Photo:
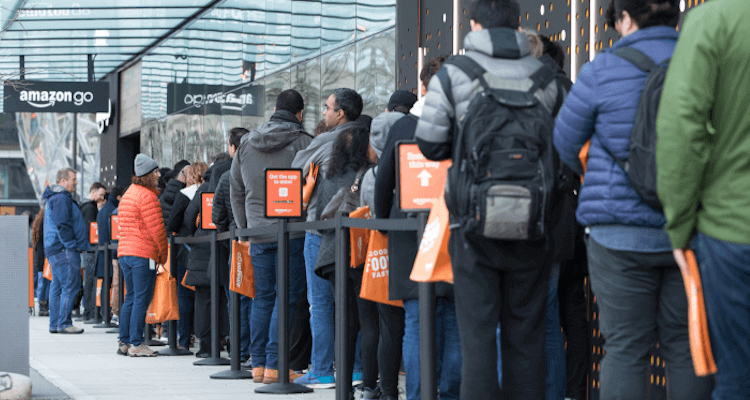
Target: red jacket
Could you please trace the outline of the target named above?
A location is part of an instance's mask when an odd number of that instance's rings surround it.
[[[120,227],[120,238],[118,248],[118,256],[133,256],[155,260],[159,264],[166,265],[168,254],[168,246],[166,232],[161,209],[156,190],[150,189],[133,183],[124,194],[120,203],[118,212]]]

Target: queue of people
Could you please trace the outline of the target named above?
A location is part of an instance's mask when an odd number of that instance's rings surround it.
[[[164,171],[146,154],[137,154],[132,184],[126,189],[91,186],[90,201],[79,208],[70,195],[76,187],[75,171],[65,168],[45,191],[46,208],[33,220],[34,269],[46,256],[55,278],[49,288],[40,281],[37,290],[41,311],[50,315],[50,333],[83,333],[70,319],[84,264],[83,301],[87,320],[99,317],[90,296],[93,277],[102,274],[101,262],[88,252],[87,221],[99,222],[100,243],[109,243],[109,214],[118,213],[121,228],[116,268],[122,268],[127,294],[119,312],[118,354],[136,357],[158,355],[144,343],[145,314],[152,297],[154,278],[168,260],[167,237],[206,235],[198,223],[201,192],[215,192],[212,218],[219,232],[276,225],[264,211],[265,169],[298,168],[313,184],[303,221],[330,219],[341,208],[341,193],[357,193],[353,206],[369,206],[373,218],[415,218],[395,204],[398,142],[415,140],[427,160],[451,160],[444,196],[450,216],[450,252],[454,282],[436,284],[436,366],[440,399],[586,399],[591,350],[583,281],[587,274],[598,305],[605,350],[600,370],[601,399],[643,399],[648,395],[649,347],[658,342],[666,363],[668,397],[674,399],[750,399],[745,379],[750,364],[748,274],[750,247],[746,178],[750,125],[745,108],[747,93],[729,87],[750,87],[750,48],[738,44],[750,6],[741,0],[712,1],[691,12],[678,33],[679,7],[675,0],[611,0],[607,10],[608,22],[622,38],[582,68],[574,85],[563,71],[566,56],[561,46],[519,26],[519,4],[513,0],[477,0],[470,10],[471,32],[464,38],[465,55],[429,59],[420,73],[420,99],[409,91],[395,91],[383,112],[373,118],[363,114],[363,97],[351,88],[336,88],[326,100],[322,120],[312,136],[303,127],[304,99],[294,88],[279,92],[271,119],[253,130],[235,127],[228,134],[227,150],[206,163],[183,161]],[[389,300],[403,301],[403,307],[360,298],[364,266],[347,269],[349,368],[344,375],[360,383],[362,399],[399,399],[398,372],[405,371],[407,400],[420,399],[419,304],[416,283],[409,278],[421,242],[415,232],[389,232]],[[336,237],[332,230],[289,233],[289,323],[292,337],[311,336],[306,349],[295,348],[291,357],[303,358],[305,368],[289,370],[290,380],[317,388],[334,388],[334,302]],[[223,293],[219,305],[220,337],[227,338],[230,312],[240,312],[240,343],[220,343],[241,356],[243,368],[251,369],[256,383],[278,383],[277,236],[273,234],[238,238],[250,251],[255,282],[255,298],[242,296],[239,310],[227,309],[230,249],[222,243],[216,256]],[[207,244],[177,245],[179,315],[178,344],[186,350],[199,340],[198,357],[209,357],[211,303]],[[697,376],[690,347],[685,251],[695,249],[701,268],[710,337],[717,368],[714,376]],[[648,200],[632,164],[653,161],[652,182],[660,204]],[[637,129],[656,143],[651,161],[636,158],[631,137]],[[662,100],[643,111],[657,88]],[[667,76],[662,88],[651,79],[659,73]]]

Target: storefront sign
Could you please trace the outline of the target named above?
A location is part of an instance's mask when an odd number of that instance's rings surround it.
[[[202,192],[201,195],[201,229],[206,230],[215,230],[216,226],[212,220],[212,209],[213,205],[214,193],[212,192]]]
[[[18,112],[89,113],[107,113],[109,109],[109,82],[55,82],[33,81],[23,80],[25,81],[8,81],[5,85],[4,113]]]
[[[182,84],[169,83],[167,87],[167,114],[178,112],[184,114],[198,114],[257,116],[262,116],[261,100],[263,93],[263,86],[259,85],[246,86],[241,88],[237,86]]]
[[[120,230],[119,217],[116,215],[111,215],[110,225],[111,229],[111,240],[119,240],[120,238]]]
[[[444,191],[447,171],[451,164],[450,160],[438,162],[426,159],[419,149],[417,144],[410,142],[400,142],[396,145],[398,149],[397,174],[397,193],[399,208],[405,211],[429,211]]]
[[[265,171],[266,182],[265,189],[265,216],[268,218],[302,218],[302,169],[268,169]]]
[[[89,239],[90,244],[98,244],[99,239],[98,236],[98,230],[97,223],[95,222],[90,222]]]

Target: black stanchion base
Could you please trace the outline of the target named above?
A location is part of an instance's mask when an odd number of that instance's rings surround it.
[[[103,323],[103,320],[100,318],[93,321],[89,320],[86,320],[82,323],[87,324],[99,324]]]
[[[114,334],[119,334],[119,327],[111,329],[110,329],[105,332],[105,333]]]
[[[266,394],[281,394],[304,393],[309,393],[313,392],[313,389],[303,385],[292,383],[273,383],[255,389],[255,393]]]
[[[230,380],[235,379],[233,380],[240,379],[249,379],[253,378],[251,371],[241,370],[232,370],[228,370],[217,373],[210,375],[210,379],[223,379]]]
[[[110,323],[103,323],[96,325],[93,326],[93,328],[116,328],[120,325],[109,322]]]
[[[147,346],[155,347],[166,346],[167,344],[167,343],[157,340],[147,340],[146,342]]]
[[[184,350],[177,348],[174,349],[168,348],[164,349],[160,349],[158,352],[158,356],[182,356],[193,355],[193,353],[188,350]]]
[[[213,366],[226,365],[230,365],[230,360],[225,358],[208,358],[200,360],[199,360],[193,363],[193,365],[198,366]]]

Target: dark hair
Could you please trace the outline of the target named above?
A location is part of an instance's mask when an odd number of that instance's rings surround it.
[[[370,116],[365,114],[361,114],[357,121],[359,123],[369,132],[371,131],[371,127],[373,118]]]
[[[285,110],[290,112],[295,115],[304,109],[304,102],[303,98],[299,92],[293,89],[289,89],[281,92],[277,98],[276,103],[276,110]]]
[[[121,186],[117,186],[113,188],[112,188],[110,192],[110,196],[116,201],[117,201],[117,196],[121,196],[125,193],[126,189],[125,187]]]
[[[363,107],[363,101],[361,96],[357,92],[352,89],[346,88],[341,88],[334,90],[334,94],[336,110],[340,109],[343,110],[347,121],[356,121],[362,113]]]
[[[105,189],[106,192],[106,188],[102,183],[98,182],[95,182],[91,185],[90,190],[91,191],[102,189]]]
[[[213,156],[212,160],[212,164],[219,162],[231,160],[231,159],[230,155],[226,152],[222,152]]]
[[[427,87],[431,78],[439,71],[443,63],[447,58],[447,56],[439,56],[429,60],[426,65],[424,65],[420,73],[420,79],[425,87]]]
[[[132,183],[148,188],[154,189],[158,189],[158,178],[155,183],[152,177],[154,173],[158,169],[155,169],[145,175],[140,177],[134,174],[132,175],[131,180]]]
[[[539,36],[540,39],[543,45],[543,54],[549,55],[557,64],[563,70],[566,58],[565,52],[560,44],[556,42],[551,41],[548,37],[544,36]]]
[[[358,126],[345,131],[341,132],[335,140],[332,149],[331,158],[326,177],[329,178],[344,174],[347,170],[358,170],[362,167],[367,165],[371,162],[368,157],[369,145],[369,133],[364,127]]]
[[[485,29],[502,27],[516,29],[519,27],[520,6],[515,0],[477,0],[473,6],[470,19],[482,25]]]
[[[663,26],[676,27],[679,22],[679,15],[680,13],[677,0],[611,0],[606,13],[607,23],[614,28],[615,22],[622,18],[622,12],[626,10],[639,29],[655,26]]]
[[[37,214],[33,220],[32,231],[32,243],[35,247],[41,238],[41,232],[44,216],[44,207]]]
[[[235,148],[239,148],[241,137],[245,134],[249,132],[247,129],[240,127],[235,127],[230,130],[229,139],[229,144],[235,147]]]
[[[316,126],[313,133],[313,136],[317,136],[327,131],[328,131],[328,126],[325,120],[326,119],[322,119]]]
[[[164,167],[159,169],[161,175],[158,181],[157,187],[158,187],[161,192],[165,188],[166,188],[168,182],[171,178],[173,176],[172,171],[169,167]]]

